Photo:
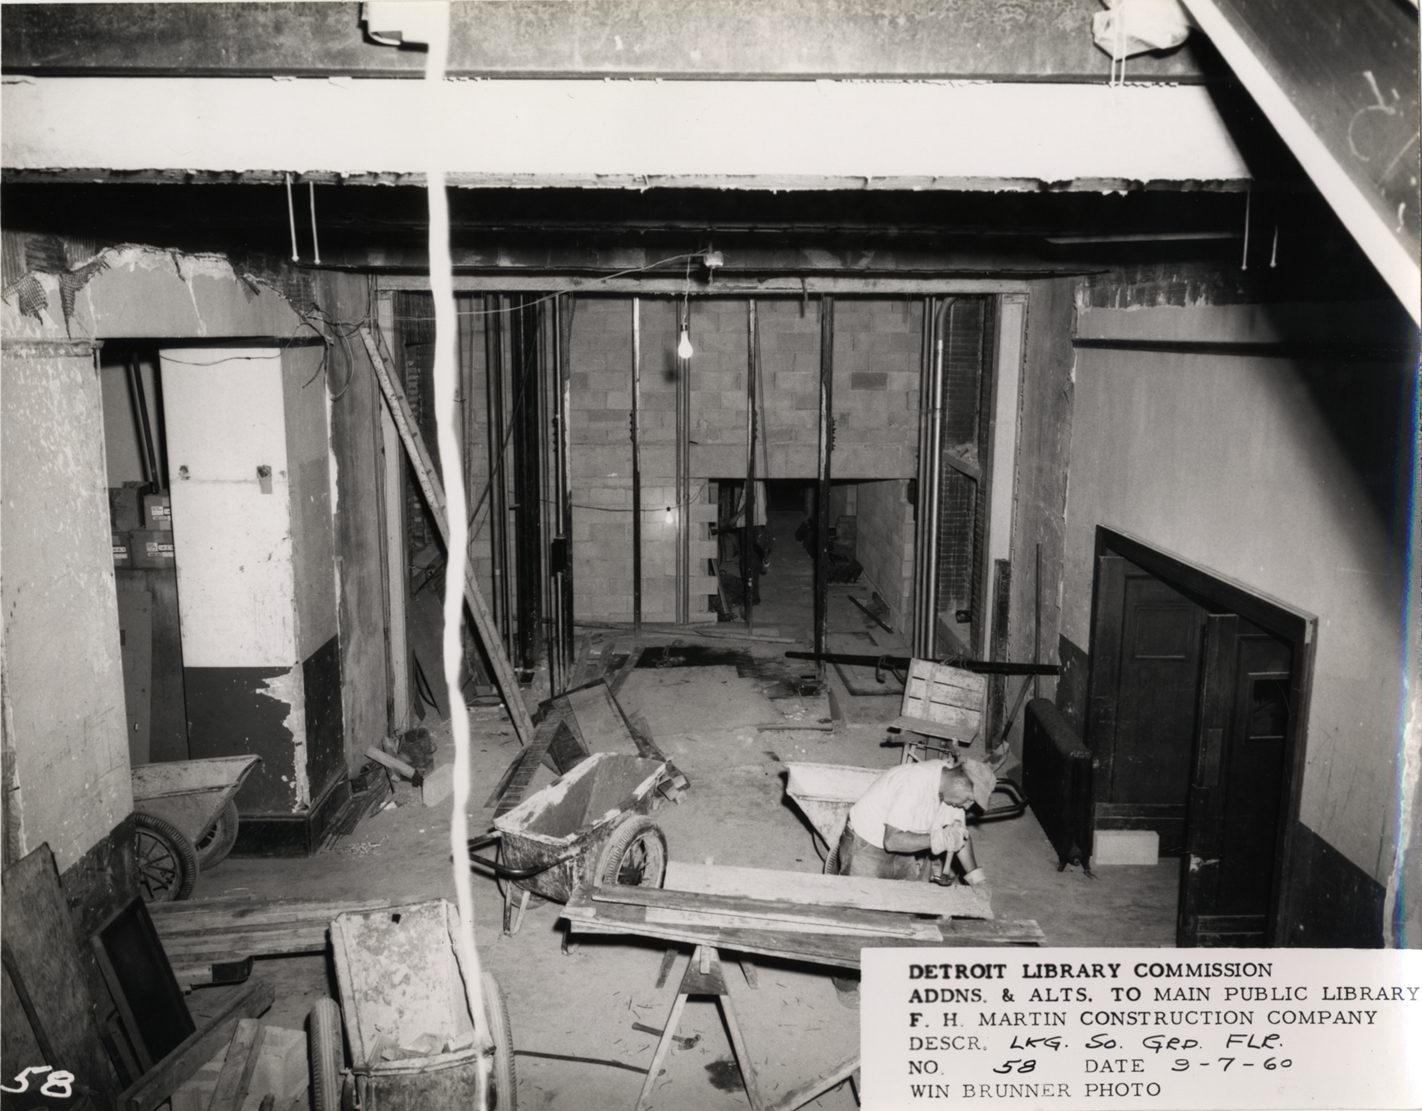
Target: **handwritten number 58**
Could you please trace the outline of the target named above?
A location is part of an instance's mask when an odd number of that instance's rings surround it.
[[[34,1066],[22,1070],[15,1078],[17,1086],[0,1084],[0,1091],[11,1093],[22,1093],[29,1090],[31,1074],[48,1074],[39,1090],[40,1094],[57,1098],[70,1098],[73,1093],[74,1074],[64,1070],[52,1070],[51,1066]]]

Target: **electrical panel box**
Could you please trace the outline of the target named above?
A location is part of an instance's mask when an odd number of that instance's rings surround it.
[[[144,518],[143,527],[149,530],[172,531],[172,517],[170,499],[168,493],[146,494],[143,499],[143,514]]]
[[[172,530],[148,530],[140,529],[130,532],[130,546],[132,566],[139,568],[175,568],[175,554]]]

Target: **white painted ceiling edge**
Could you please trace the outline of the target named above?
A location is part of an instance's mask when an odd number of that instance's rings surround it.
[[[1416,322],[1422,325],[1422,269],[1399,240],[1362,188],[1352,179],[1268,69],[1211,0],[1186,0],[1190,13],[1213,42],[1345,226]]]
[[[468,184],[523,175],[531,185],[554,185],[590,177],[724,180],[738,188],[803,188],[806,178],[884,182],[900,179],[973,181],[977,188],[1100,179],[1147,183],[1248,181],[1249,170],[1203,87],[864,82],[592,81],[587,80],[446,82],[433,89],[413,80],[41,78],[5,82],[0,160],[11,169],[260,171],[423,174],[436,147],[449,174]]]

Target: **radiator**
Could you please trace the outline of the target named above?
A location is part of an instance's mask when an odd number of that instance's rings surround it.
[[[1089,876],[1094,819],[1093,770],[1092,755],[1055,706],[1048,699],[1038,698],[1028,702],[1024,726],[1023,788],[1032,809],[1059,858],[1058,872],[1069,864],[1080,864]]]

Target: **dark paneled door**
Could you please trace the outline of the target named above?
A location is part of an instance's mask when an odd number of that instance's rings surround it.
[[[1276,873],[1286,777],[1287,738],[1289,733],[1292,648],[1285,642],[1234,614],[1211,614],[1207,620],[1198,731],[1195,739],[1187,827],[1187,862],[1182,871],[1178,945],[1264,945]]]
[[[1158,831],[1162,855],[1178,855],[1183,851],[1201,669],[1201,637],[1206,611],[1188,597],[1121,557],[1107,554],[1100,560],[1094,645],[1099,645],[1097,666],[1093,667],[1089,742],[1096,758],[1096,827],[1102,829],[1142,829]]]

